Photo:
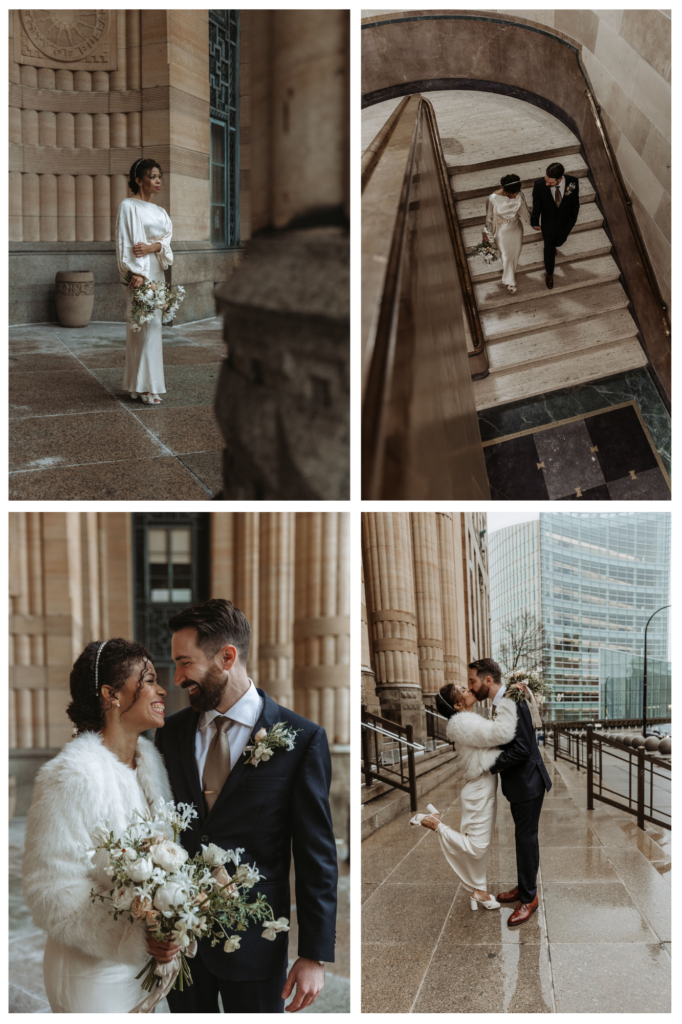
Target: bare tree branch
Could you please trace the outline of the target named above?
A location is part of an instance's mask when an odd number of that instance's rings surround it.
[[[542,670],[543,630],[542,624],[531,611],[525,610],[513,619],[508,620],[501,628],[502,637],[497,654],[497,659],[506,673],[509,674],[519,668],[524,668],[530,671]]]

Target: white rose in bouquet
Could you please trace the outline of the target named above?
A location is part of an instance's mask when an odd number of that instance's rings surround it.
[[[158,889],[154,897],[154,906],[163,913],[171,913],[173,907],[181,907],[190,899],[190,895],[188,887],[180,882],[168,881]]]
[[[207,846],[202,844],[202,855],[205,863],[212,867],[218,867],[224,865],[228,859],[228,852],[212,843]]]
[[[150,856],[139,857],[131,863],[127,864],[127,872],[129,877],[135,882],[141,882],[146,881],[152,876],[154,869],[154,865]]]
[[[177,844],[169,840],[165,840],[164,842],[151,846],[150,851],[152,857],[155,863],[165,871],[171,873],[177,871],[185,862],[188,858],[188,854],[186,850]]]
[[[117,889],[113,896],[113,903],[116,910],[121,911],[130,910],[135,896],[135,893],[133,889],[128,887],[122,887]]]

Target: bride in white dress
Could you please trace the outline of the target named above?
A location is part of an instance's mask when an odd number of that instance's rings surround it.
[[[144,281],[164,283],[164,271],[174,262],[171,247],[172,223],[166,211],[151,200],[161,192],[162,172],[159,164],[153,159],[140,159],[132,165],[128,184],[133,196],[122,201],[119,207],[116,226],[116,236],[118,265],[122,278],[129,272],[133,275],[129,285],[124,286],[126,297],[126,356],[123,387],[134,399],[140,396],[143,402],[156,405],[161,402],[160,394],[165,393],[162,346],[162,310],[156,310],[151,320],[142,325],[139,331],[132,331],[130,318],[132,291]]]
[[[486,209],[486,220],[483,232],[483,241],[489,240],[494,244],[501,254],[503,266],[502,283],[512,295],[516,292],[515,272],[522,249],[523,241],[523,220],[530,225],[530,213],[521,189],[521,181],[518,175],[510,174],[501,178],[501,188],[488,197]]]
[[[499,746],[512,741],[516,730],[517,716],[516,704],[510,699],[502,699],[495,719],[486,719],[471,711],[478,701],[471,691],[447,683],[436,697],[437,709],[448,718],[447,739],[455,743],[459,764],[467,781],[460,794],[461,816],[459,832],[442,823],[436,815],[424,816],[420,825],[433,829],[437,834],[444,854],[450,866],[471,893],[471,906],[475,911],[480,903],[488,909],[498,909],[500,905],[487,890],[487,862],[495,824],[497,800],[497,776],[489,771],[500,753]]]
[[[147,996],[136,977],[151,956],[167,964],[178,948],[149,939],[142,921],[115,920],[109,913],[112,903],[91,902],[90,891],[110,892],[112,880],[98,871],[96,860],[91,860],[92,831],[99,823],[120,835],[131,824],[135,811],[154,810],[159,799],[173,800],[162,756],[141,732],[164,726],[164,690],[158,683],[148,652],[141,644],[115,638],[104,643],[89,643],[74,665],[70,681],[72,702],[66,711],[78,730],[78,736],[39,771],[27,820],[22,889],[36,926],[48,933],[44,956],[44,984],[53,1013],[132,1013]]]

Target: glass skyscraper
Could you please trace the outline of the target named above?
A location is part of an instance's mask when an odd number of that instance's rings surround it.
[[[543,673],[553,690],[548,703],[549,718],[597,717],[600,712],[599,672],[600,648],[642,656],[645,624],[652,613],[669,602],[670,564],[670,515],[651,512],[568,513],[542,512],[538,521],[511,526],[489,534],[490,583],[493,657],[498,657],[505,626],[525,611],[532,613],[543,628]],[[652,620],[648,633],[648,654],[652,659],[668,660],[668,611],[663,611]]]

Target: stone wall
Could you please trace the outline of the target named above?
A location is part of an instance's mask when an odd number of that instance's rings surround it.
[[[97,287],[93,320],[123,320],[124,301],[119,283],[113,242],[118,205],[128,195],[127,180],[130,167],[138,157],[156,157],[165,172],[160,202],[173,220],[175,261],[169,275],[171,282],[184,285],[188,294],[178,316],[178,323],[214,315],[213,287],[227,278],[240,256],[239,251],[214,249],[209,240],[209,161],[210,149],[208,11],[200,10],[91,11],[96,35],[95,15],[101,16],[102,35],[92,51],[70,62],[55,58],[50,36],[57,38],[57,19],[41,21],[39,32],[25,12],[9,11],[10,257],[10,323],[55,320],[54,275],[59,270],[93,270]],[[249,114],[247,103],[241,128],[248,134]],[[248,46],[250,12],[246,12],[244,31]],[[78,12],[54,12],[62,22]]]

